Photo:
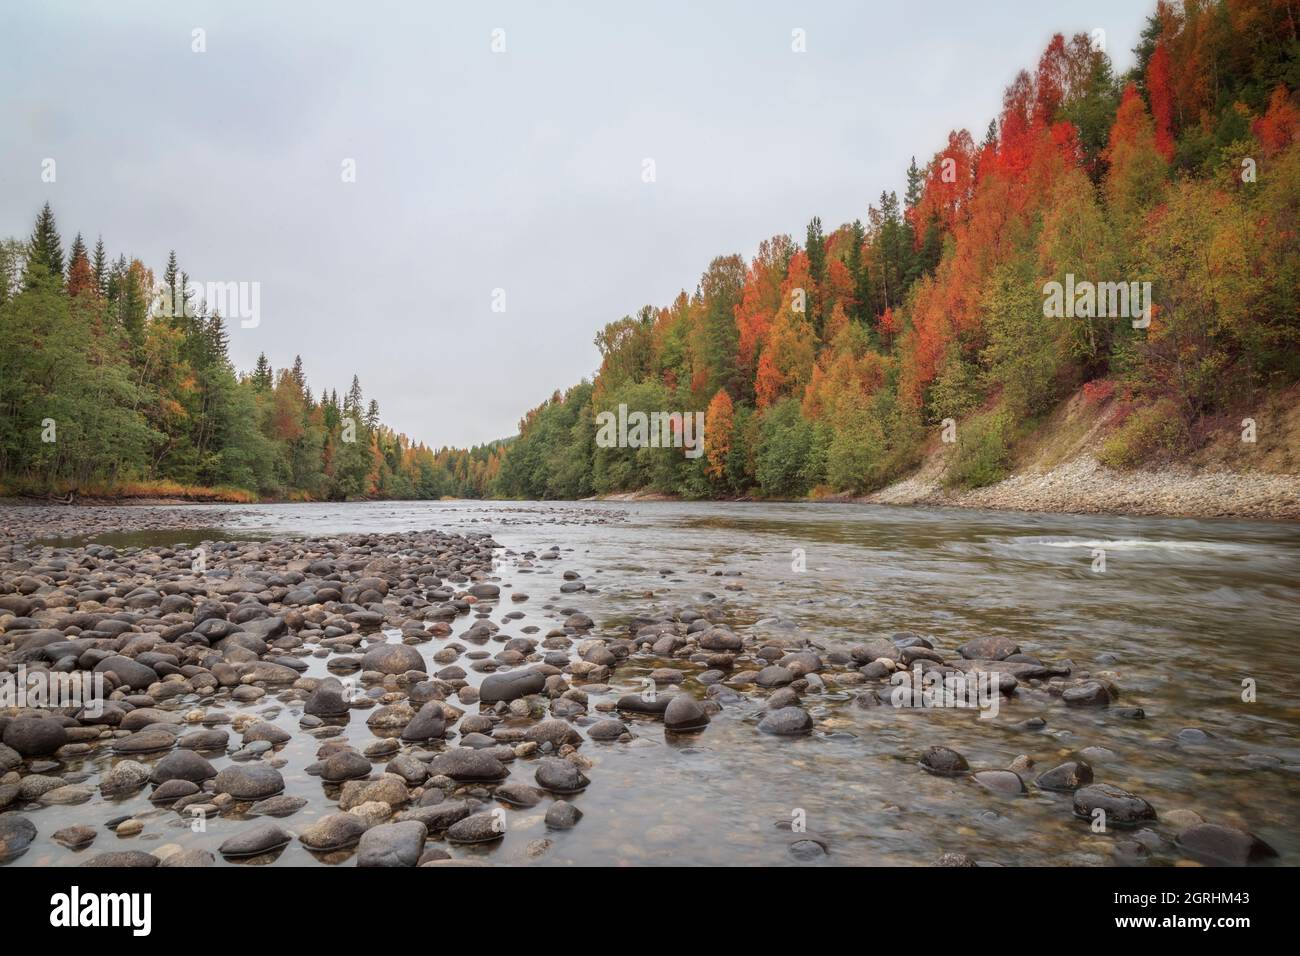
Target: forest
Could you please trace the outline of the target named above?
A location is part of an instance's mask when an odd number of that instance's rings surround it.
[[[191,284],[172,253],[159,281],[139,259],[109,258],[101,238],[90,249],[78,234],[65,252],[52,209],[45,204],[26,243],[11,239],[0,245],[0,488],[11,494],[175,496],[229,500],[278,499],[423,498],[478,495],[494,482],[501,460],[497,446],[433,451],[382,424],[376,399],[366,400],[356,375],[342,397],[333,387],[314,396],[300,358],[276,371],[263,353],[251,373],[237,374],[230,361],[225,321],[202,301],[190,301]],[[160,308],[159,289],[176,291],[176,307]]]
[[[1103,447],[1102,463],[1118,469],[1177,458],[1195,446],[1221,415],[1300,377],[1300,251],[1300,147],[1296,143],[1300,73],[1294,4],[1277,0],[1189,0],[1160,4],[1143,31],[1132,71],[1117,77],[1105,51],[1091,35],[1053,36],[1034,70],[1021,72],[1004,92],[1002,111],[978,137],[958,129],[927,162],[907,168],[905,195],[884,192],[861,219],[829,230],[814,216],[801,243],[784,234],[763,241],[751,260],[728,254],[711,261],[693,291],[606,325],[595,338],[603,361],[596,375],[528,411],[501,465],[494,494],[525,498],[567,498],[643,489],[689,497],[788,497],[878,489],[918,465],[923,446],[945,422],[959,423],[944,481],[963,488],[993,483],[1008,474],[1015,444],[1071,393],[1120,403],[1120,422]],[[705,456],[694,460],[671,448],[603,448],[593,442],[593,417],[622,403],[637,409],[706,409]],[[1078,279],[1081,285],[1148,283],[1154,304],[1143,328],[1080,303],[1069,318],[1045,317],[1046,291]]]
[[[198,497],[312,499],[483,497],[571,499],[641,489],[695,498],[868,492],[908,473],[943,423],[959,423],[945,481],[962,488],[990,484],[1009,473],[1015,443],[1075,392],[1118,402],[1123,414],[1103,449],[1103,463],[1119,469],[1175,458],[1194,447],[1226,412],[1300,381],[1300,142],[1300,48],[1293,0],[1187,0],[1158,5],[1142,34],[1133,69],[1118,77],[1102,44],[1088,34],[1053,36],[1033,71],[1022,71],[1005,90],[1001,112],[979,135],[957,129],[928,161],[908,167],[904,196],[886,190],[857,220],[829,229],[814,215],[800,241],[782,234],[760,242],[755,255],[722,254],[709,263],[693,290],[605,325],[594,338],[602,361],[594,376],[552,396],[522,417],[517,436],[468,449],[431,449],[385,426],[355,376],[346,392],[310,388],[301,360],[275,370],[264,354],[250,372],[232,368],[223,318],[201,301],[160,316],[152,306],[157,288],[184,289],[187,283],[173,252],[158,281],[144,263],[75,237],[66,250],[50,206],[41,209],[29,238],[0,244],[0,493],[183,493]],[[619,408],[706,412],[703,456],[688,456],[681,447],[623,448],[598,446],[596,416]],[[1069,319],[1045,315],[1046,289],[1077,279],[1084,283],[1150,283],[1150,321],[1136,324],[1080,302]]]

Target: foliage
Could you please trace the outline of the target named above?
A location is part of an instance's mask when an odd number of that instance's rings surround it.
[[[1169,458],[1184,449],[1188,436],[1177,407],[1173,401],[1166,399],[1132,411],[1104,444],[1099,459],[1103,464],[1116,469],[1127,469],[1161,457]]]
[[[980,140],[957,129],[927,163],[910,163],[903,198],[888,190],[855,221],[830,230],[813,216],[799,244],[783,234],[764,241],[746,268],[735,255],[715,258],[693,292],[610,326],[599,338],[603,362],[589,391],[555,398],[529,414],[505,456],[497,494],[554,495],[553,476],[582,452],[572,424],[621,400],[645,411],[710,409],[706,456],[692,462],[678,449],[594,449],[583,461],[596,492],[649,488],[681,494],[801,496],[818,486],[860,494],[914,468],[935,428],[951,417],[961,424],[947,480],[967,487],[995,481],[1010,470],[1014,437],[1084,382],[1106,380],[1149,409],[1126,424],[1114,441],[1139,457],[1257,390],[1282,388],[1300,378],[1300,116],[1294,14],[1287,5],[1258,0],[1162,2],[1143,32],[1134,71],[1117,78],[1107,56],[1084,34],[1053,37],[1033,71],[1022,71],[1006,90],[1001,111]],[[1045,316],[1045,285],[1068,277],[1091,283],[1150,283],[1154,302],[1149,326],[1134,327],[1132,315]]]
[[[951,486],[975,488],[995,483],[1006,477],[1010,466],[1010,447],[1013,436],[1013,427],[1010,416],[1004,409],[973,416],[960,426],[954,451],[945,474],[945,483]]]
[[[501,462],[501,445],[434,452],[383,426],[374,399],[364,409],[357,379],[341,409],[335,392],[314,400],[300,358],[276,375],[264,355],[251,375],[238,376],[229,361],[224,321],[200,303],[178,315],[150,315],[153,276],[140,262],[122,257],[110,268],[101,240],[91,255],[78,235],[65,257],[52,208],[44,206],[28,242],[0,242],[0,475],[9,489],[131,495],[144,488],[162,494],[241,500],[256,495],[304,498],[481,496],[495,485]],[[163,279],[184,281],[173,252]],[[559,493],[574,490],[558,480],[549,490]]]
[[[1159,4],[1142,34],[1133,71],[1120,78],[1087,34],[1052,37],[1034,69],[1017,74],[982,137],[955,129],[928,162],[910,162],[903,197],[888,189],[854,221],[831,229],[812,216],[799,243],[784,234],[763,241],[749,264],[737,254],[716,256],[691,289],[606,325],[595,337],[601,364],[595,375],[526,413],[515,438],[474,448],[433,451],[389,430],[355,378],[346,393],[311,394],[300,360],[277,372],[264,355],[246,376],[231,369],[221,319],[202,308],[175,320],[149,316],[154,276],[141,262],[74,239],[66,253],[51,209],[42,209],[28,240],[0,242],[0,477],[12,484],[176,482],[318,498],[481,496],[568,498],[642,489],[681,495],[801,497],[818,487],[861,494],[912,469],[945,418],[960,422],[947,480],[970,487],[995,481],[1011,468],[1013,438],[1083,382],[1110,382],[1137,407],[1106,448],[1106,460],[1123,466],[1183,447],[1199,423],[1266,389],[1282,389],[1300,379],[1300,84],[1294,5],[1263,0],[1188,0]],[[1111,314],[1045,316],[1045,289],[1071,278],[1091,283],[1151,285],[1150,324]],[[596,441],[599,420],[618,409],[706,418],[703,447],[621,447]],[[58,422],[58,443],[40,440],[45,419]],[[163,278],[184,276],[173,253]]]

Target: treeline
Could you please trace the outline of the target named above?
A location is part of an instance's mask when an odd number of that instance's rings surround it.
[[[1033,73],[1023,71],[1005,91],[1002,111],[980,139],[957,130],[924,167],[912,161],[903,200],[884,192],[862,220],[826,232],[814,217],[800,245],[784,234],[765,241],[748,264],[738,254],[713,259],[694,292],[611,323],[595,337],[603,360],[595,379],[558,393],[526,415],[489,491],[507,497],[563,499],[638,488],[700,497],[755,493],[789,498],[818,490],[865,492],[900,476],[919,461],[923,445],[948,418],[960,423],[947,474],[949,482],[973,487],[1005,476],[1015,442],[1077,388],[1117,398],[1122,422],[1105,446],[1105,462],[1119,468],[1188,451],[1211,417],[1300,378],[1300,147],[1297,143],[1299,64],[1295,4],[1268,0],[1190,0],[1160,4],[1143,32],[1132,72],[1116,78],[1107,54],[1087,35],[1053,37]],[[680,448],[604,448],[596,444],[596,415],[623,405],[648,412],[707,410],[704,456],[692,459]],[[1150,320],[1107,314],[1104,299],[1066,319],[1044,317],[1047,283],[1152,283]]]
[[[251,374],[237,375],[230,360],[224,319],[184,291],[189,284],[173,252],[157,287],[153,273],[137,259],[109,258],[101,239],[89,250],[79,234],[65,252],[51,207],[45,204],[26,243],[12,238],[0,244],[0,486],[11,492],[145,493],[157,488],[214,496],[325,499],[479,497],[494,483],[500,467],[499,445],[433,451],[382,424],[376,399],[366,401],[356,376],[341,400],[336,389],[313,396],[300,358],[276,371],[263,353]]]

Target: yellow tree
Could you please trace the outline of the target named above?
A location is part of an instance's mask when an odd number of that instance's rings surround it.
[[[730,453],[734,420],[733,402],[725,389],[719,389],[710,402],[706,414],[704,430],[704,448],[706,459],[705,473],[713,481],[721,481],[725,475],[727,459]]]

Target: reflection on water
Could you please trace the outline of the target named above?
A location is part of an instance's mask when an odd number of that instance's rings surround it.
[[[602,624],[715,597],[742,624],[774,637],[805,638],[826,651],[905,629],[921,632],[948,650],[977,635],[1006,635],[1046,661],[1072,661],[1077,671],[1113,671],[1126,705],[1144,708],[1144,721],[1106,711],[1068,709],[1043,693],[1026,692],[1004,704],[996,720],[980,720],[972,710],[858,709],[845,691],[805,697],[819,731],[804,739],[771,738],[755,731],[761,698],[729,706],[699,736],[666,741],[660,723],[636,720],[637,741],[629,745],[586,742],[582,752],[595,761],[590,789],[573,800],[586,815],[573,831],[548,832],[541,821],[546,807],[509,811],[509,832],[498,845],[451,851],[501,862],[531,862],[529,842],[553,841],[537,863],[794,863],[781,825],[800,809],[831,848],[825,864],[928,864],[949,850],[1002,864],[1174,863],[1181,858],[1164,823],[1139,847],[1130,831],[1096,835],[1071,816],[1069,797],[1038,792],[1014,799],[995,796],[968,780],[928,777],[915,763],[930,744],[953,746],[976,768],[1003,767],[1024,753],[1042,770],[1083,753],[1099,779],[1141,793],[1161,811],[1190,808],[1207,819],[1252,829],[1280,851],[1283,863],[1299,863],[1300,686],[1295,673],[1300,632],[1300,529],[1286,524],[895,509],[842,505],[623,503],[568,505],[455,502],[247,506],[237,509],[220,537],[266,537],[426,528],[490,533],[511,552],[558,546],[564,559],[525,575],[504,555],[502,581],[532,596],[493,612],[504,633],[556,626],[561,609],[578,608]],[[282,823],[295,832],[335,807],[318,780],[300,772],[314,757],[315,744],[298,733],[284,751],[289,792],[310,798],[310,806]],[[213,821],[207,834],[193,834],[169,811],[156,811],[143,839],[214,848],[240,825],[227,819]],[[92,812],[85,807],[40,810],[43,835]],[[298,707],[279,706],[269,696],[252,708],[296,732]],[[616,688],[668,662],[639,659],[618,671]],[[17,862],[76,861],[74,854],[46,845]],[[360,748],[371,739],[363,711],[352,715],[346,736]],[[279,865],[318,862],[295,841],[275,860]],[[559,595],[562,571],[581,572],[590,590]],[[188,531],[131,544],[177,544],[220,535]],[[143,795],[123,801],[116,813],[151,812]],[[517,760],[510,779],[531,782],[532,765]],[[95,850],[143,845],[105,835]],[[1241,701],[1244,679],[1257,682],[1257,702]],[[803,549],[806,571],[792,570],[794,549]],[[307,657],[314,674],[325,674],[324,661]],[[419,645],[427,659],[446,642]],[[1041,729],[1024,729],[1029,717],[1045,718]],[[1105,551],[1105,572],[1095,570],[1097,551]],[[503,622],[500,615],[515,609],[525,617]]]

